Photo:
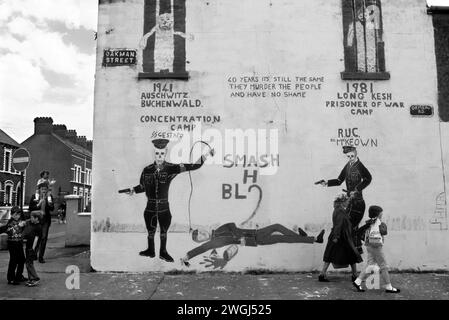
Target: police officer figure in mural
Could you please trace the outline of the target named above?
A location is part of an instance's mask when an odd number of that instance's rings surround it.
[[[195,164],[173,164],[165,161],[167,153],[167,145],[170,140],[164,139],[156,139],[152,141],[155,147],[155,162],[144,168],[140,178],[140,184],[126,192],[130,195],[145,192],[148,200],[144,213],[145,224],[148,231],[148,248],[138,254],[152,258],[155,256],[154,239],[158,220],[160,229],[160,250],[159,255],[160,259],[170,262],[174,261],[167,251],[166,247],[167,243],[167,234],[172,218],[170,211],[168,199],[168,195],[170,183],[179,173],[199,169],[203,164],[207,157],[214,154],[214,150],[212,148],[207,155],[203,155]]]
[[[350,199],[350,204],[348,208],[349,212],[349,217],[353,230],[353,236],[354,244],[360,253],[363,253],[361,240],[357,233],[358,226],[363,218],[366,206],[363,197],[362,190],[366,188],[372,181],[372,176],[368,170],[358,158],[356,147],[352,146],[343,146],[343,153],[348,157],[348,161],[343,169],[337,179],[332,179],[327,181],[323,180],[319,181],[321,185],[330,187],[341,185],[345,180],[346,184],[346,191]]]

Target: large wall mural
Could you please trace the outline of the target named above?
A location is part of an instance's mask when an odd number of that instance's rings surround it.
[[[321,268],[325,248],[323,239],[331,233],[335,197],[343,193],[349,197],[347,215],[353,229],[352,244],[364,258],[362,238],[357,236],[358,227],[367,219],[366,207],[378,205],[385,209],[383,220],[388,226],[390,265],[397,269],[449,269],[449,258],[434,253],[447,251],[449,233],[447,211],[449,127],[439,119],[432,22],[419,0],[339,0],[269,1],[101,0],[99,7],[98,51],[95,98],[95,178],[92,224],[92,267],[100,271],[130,271],[207,270],[240,271],[258,269],[278,271],[309,271]],[[406,248],[415,248],[412,255]]]

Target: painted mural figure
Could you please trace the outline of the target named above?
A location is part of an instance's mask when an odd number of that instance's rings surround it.
[[[352,234],[352,225],[350,221],[348,213],[349,197],[343,194],[335,198],[333,215],[332,219],[333,225],[326,247],[323,257],[324,264],[323,265],[322,271],[319,276],[319,282],[329,282],[327,276],[327,271],[331,263],[337,268],[344,267],[351,264],[352,274],[352,282],[357,278],[357,272],[356,263],[359,263],[363,261],[359,252],[353,243]]]
[[[189,266],[189,260],[207,251],[230,245],[238,245],[255,247],[259,245],[270,245],[280,243],[323,243],[324,230],[323,229],[317,237],[308,236],[300,227],[297,233],[279,224],[275,224],[259,229],[243,229],[239,228],[233,223],[228,223],[219,227],[211,233],[205,230],[194,230],[192,234],[192,239],[199,243],[204,242],[203,244],[189,251],[181,261],[184,265]]]
[[[167,150],[168,139],[156,139],[152,141],[155,148],[155,162],[144,168],[141,175],[139,185],[126,191],[129,195],[145,192],[148,200],[144,213],[145,224],[148,232],[148,248],[138,254],[142,256],[147,256],[151,258],[155,257],[154,238],[158,221],[160,229],[160,248],[159,255],[160,259],[170,262],[174,261],[167,251],[167,233],[170,226],[172,217],[169,206],[168,197],[169,189],[171,181],[180,173],[199,169],[203,164],[207,157],[214,154],[214,150],[212,148],[207,155],[202,155],[196,163],[192,164],[173,164],[165,161],[168,149]]]
[[[357,151],[354,146],[343,146],[343,153],[349,158],[347,163],[339,175],[337,179],[333,179],[326,181],[321,179],[320,183],[324,186],[332,187],[333,186],[339,186],[344,182],[346,182],[346,191],[349,197],[349,204],[348,208],[350,221],[354,230],[353,237],[354,242],[360,253],[363,253],[361,239],[357,235],[357,229],[364,215],[366,207],[362,191],[372,182],[372,176],[368,170],[358,158]]]
[[[160,14],[160,0],[156,0],[156,25],[152,28],[150,32],[146,33],[141,40],[139,46],[142,52],[147,46],[148,39],[154,34],[155,35],[154,58],[154,72],[166,72],[173,73],[174,63],[174,53],[175,49],[174,42],[174,35],[186,38],[186,34],[182,32],[178,32],[174,30],[173,0],[171,0],[171,12]],[[139,60],[141,65],[143,63],[142,58]]]
[[[362,6],[357,12],[355,21],[349,24],[347,39],[347,47],[356,47],[357,67],[357,72],[377,72],[377,45],[378,41],[381,41],[380,26],[380,8],[376,5],[372,4],[365,7]]]

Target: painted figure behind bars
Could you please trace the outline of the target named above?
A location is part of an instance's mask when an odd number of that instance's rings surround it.
[[[356,19],[357,20],[349,24],[347,39],[347,43],[348,47],[356,46],[357,68],[357,72],[377,72],[377,43],[381,41],[380,24],[380,10],[378,6],[374,5],[370,5],[365,8],[361,7],[357,12]]]
[[[148,38],[155,34],[154,61],[154,72],[165,72],[173,73],[174,61],[174,36],[177,35],[186,38],[186,34],[181,32],[176,32],[174,29],[173,0],[171,2],[170,13],[166,13],[160,14],[160,0],[156,0],[156,25],[151,30],[151,31],[144,35],[139,45],[142,52],[147,46]],[[142,59],[140,59],[140,63],[142,63]]]

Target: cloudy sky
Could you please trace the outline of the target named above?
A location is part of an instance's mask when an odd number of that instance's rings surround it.
[[[92,138],[93,91],[95,64],[95,45],[94,34],[97,22],[97,0],[0,0],[0,127],[20,143],[33,133],[33,119],[38,116],[51,116],[55,123],[65,123],[68,128],[77,130],[78,134]]]
[[[76,129],[79,135],[85,135],[88,139],[92,139],[94,73],[95,67],[95,48],[94,33],[96,29],[98,0],[0,0],[0,127],[20,143],[33,133],[33,119],[38,116],[51,116],[55,123],[64,123],[70,129]],[[428,0],[434,5],[449,5],[449,0]]]

